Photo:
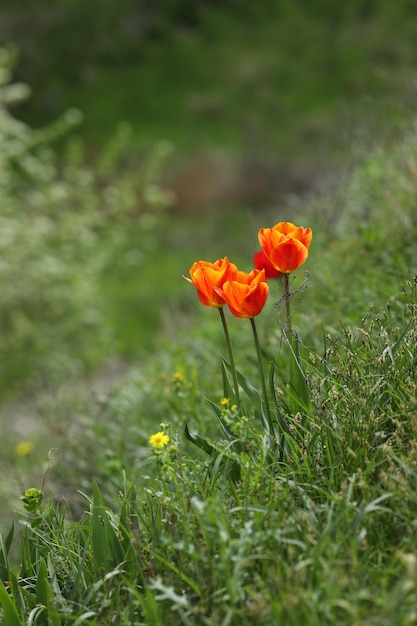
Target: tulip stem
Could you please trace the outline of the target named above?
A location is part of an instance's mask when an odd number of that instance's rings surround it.
[[[270,408],[265,379],[262,356],[259,339],[255,322],[255,318],[250,318],[257,355],[260,376],[262,388],[263,397],[265,406],[266,415],[270,432],[270,436],[274,438],[274,430]]]
[[[285,311],[285,331],[287,335],[287,341],[289,342],[291,341],[292,333],[291,312],[290,305],[290,298],[291,296],[289,286],[289,274],[284,274],[284,289]]]
[[[226,344],[230,363],[233,382],[236,399],[237,404],[239,413],[242,414],[238,381],[232,347],[226,319],[223,307],[218,308],[223,327]]]

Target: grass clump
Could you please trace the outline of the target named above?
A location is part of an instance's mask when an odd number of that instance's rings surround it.
[[[230,457],[229,435],[211,432],[215,453],[209,457],[197,455],[181,435],[185,420],[205,424],[191,381],[176,374],[169,389],[158,393],[173,421],[155,426],[166,434],[156,442],[155,434],[134,459],[125,459],[126,471],[113,471],[111,484],[101,479],[102,489],[96,484],[84,498],[86,511],[79,521],[73,519],[66,504],[30,498],[33,489],[25,494],[25,507],[30,500],[34,506],[20,518],[22,549],[18,578],[7,557],[12,535],[4,540],[2,558],[2,579],[7,582],[1,598],[5,616],[11,601],[15,607],[12,624],[39,623],[48,618],[52,623],[135,624],[274,624],[281,619],[295,625],[302,620],[309,624],[387,623],[387,618],[399,624],[412,623],[416,596],[414,548],[415,540],[415,414],[414,410],[417,319],[415,312],[416,283],[407,286],[411,309],[409,322],[403,329],[389,322],[383,332],[377,318],[365,320],[355,338],[348,329],[342,343],[329,342],[321,358],[306,366],[312,391],[312,406],[307,427],[301,429],[305,451],[293,445],[284,459],[270,463],[268,443],[253,415],[243,419],[225,402],[221,420],[235,430],[241,450]],[[225,454],[240,465],[238,481],[227,470]],[[286,413],[294,429],[300,427],[301,415]]]

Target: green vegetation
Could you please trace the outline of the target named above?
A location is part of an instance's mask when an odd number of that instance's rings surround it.
[[[0,246],[2,262],[0,272],[3,287],[0,295],[2,331],[0,342],[1,361],[8,364],[0,373],[0,392],[15,391],[32,383],[51,385],[71,369],[85,371],[102,361],[115,344],[113,316],[119,311],[112,303],[124,301],[122,297],[114,298],[122,269],[127,274],[134,265],[136,275],[148,249],[156,244],[152,230],[156,216],[169,204],[169,196],[157,185],[162,161],[168,155],[169,145],[157,144],[138,171],[121,171],[126,149],[126,131],[122,128],[102,154],[94,169],[86,164],[82,147],[77,142],[71,142],[63,159],[59,160],[50,145],[79,121],[80,113],[71,110],[53,125],[43,130],[34,130],[11,116],[6,106],[27,94],[24,86],[8,84],[13,58],[3,50],[1,61],[3,82],[0,99],[2,153],[0,166],[1,194],[1,227]],[[146,343],[146,332],[137,332],[138,343]],[[111,178],[119,167],[117,187]],[[149,314],[149,328],[158,326],[152,324],[152,314]]]
[[[406,91],[397,101],[384,98],[392,85],[404,86],[417,52],[411,38],[413,3],[380,1],[377,8],[359,0],[338,7],[328,2],[256,4],[236,22],[237,3],[230,1],[223,13],[204,5],[184,27],[189,1],[171,2],[170,22],[150,16],[139,69],[134,72],[129,41],[119,49],[120,33],[115,27],[114,49],[98,55],[100,37],[113,17],[111,2],[97,24],[87,18],[96,4],[55,2],[57,8],[76,6],[92,42],[87,65],[95,79],[80,79],[74,60],[71,90],[63,73],[60,86],[64,108],[77,105],[85,112],[85,145],[79,138],[80,113],[71,111],[35,131],[28,119],[42,121],[45,111],[18,108],[24,123],[10,114],[10,107],[28,96],[26,87],[12,83],[13,53],[3,51],[0,60],[0,267],[2,474],[0,485],[0,619],[6,626],[41,625],[245,626],[287,624],[313,626],[412,625],[417,623],[416,497],[417,263],[417,126],[409,114]],[[360,110],[376,115],[369,127],[366,114],[358,123],[372,139],[372,150],[355,144],[347,156],[353,164],[324,194],[292,197],[256,210],[224,203],[211,212],[184,215],[171,208],[172,195],[163,185],[165,167],[201,142],[248,158],[295,143],[292,154],[307,154],[322,132],[331,134],[342,118],[334,115],[344,97],[352,99],[352,126]],[[218,312],[200,305],[193,287],[181,279],[195,260],[228,257],[245,271],[251,269],[258,229],[283,219],[313,228],[313,239],[306,263],[290,281],[294,337],[290,347],[283,334],[282,280],[271,280],[268,304],[256,319],[273,423],[265,418],[265,400],[249,321],[227,316],[241,390],[242,412],[238,409]],[[276,33],[273,16],[281,26],[282,56],[270,57]],[[122,365],[115,381],[99,368],[115,360]],[[280,119],[293,121],[276,125],[275,94],[282,88]],[[247,41],[247,19],[264,27]],[[191,109],[183,106],[190,93],[197,96]],[[335,55],[324,50],[333,35]],[[55,41],[59,68],[64,53]],[[39,94],[49,79],[39,78]],[[211,68],[218,67],[216,87]]]
[[[275,389],[279,409],[291,428],[273,457],[257,414],[256,392],[241,378],[246,420],[239,417],[230,403],[220,402],[231,389],[221,375],[220,358],[225,352],[217,312],[199,306],[194,289],[177,277],[184,291],[181,307],[170,309],[177,314],[157,351],[112,392],[95,402],[71,399],[71,403],[44,407],[45,417],[60,422],[61,434],[50,431],[49,469],[44,477],[36,467],[40,450],[22,451],[9,462],[18,462],[23,476],[40,476],[34,491],[26,492],[20,517],[22,556],[16,558],[13,537],[4,533],[1,562],[4,585],[0,597],[6,624],[184,624],[330,624],[414,624],[416,599],[415,524],[415,420],[417,320],[415,192],[417,167],[416,132],[411,126],[400,141],[368,154],[339,194],[337,212],[330,197],[299,206],[300,222],[313,228],[314,236],[308,261],[309,287],[294,296],[294,327],[298,336],[303,377],[293,384],[288,347],[283,339],[274,301],[280,300],[280,282],[271,283],[271,302],[257,320],[266,365],[277,362]],[[247,320],[229,319],[238,370],[258,388],[256,357]],[[197,449],[185,437],[185,424],[196,442],[196,431],[209,442],[211,455]],[[170,435],[170,443],[152,449],[147,439],[160,430]],[[294,391],[308,381],[309,403],[295,401]],[[220,408],[221,423],[211,409],[206,396]],[[256,229],[244,246],[256,247]],[[36,488],[47,494],[40,502]],[[303,282],[302,271],[292,289]],[[198,306],[192,318],[186,310]]]
[[[384,125],[413,108],[413,77],[417,54],[414,25],[415,9],[412,2],[384,0],[372,3],[367,0],[351,0],[347,3],[269,0],[253,3],[235,1],[210,3],[187,0],[173,2],[133,3],[129,0],[109,3],[72,1],[34,3],[30,11],[21,11],[12,3],[4,2],[0,41],[17,43],[22,56],[18,75],[34,87],[33,98],[18,112],[28,121],[42,123],[72,107],[79,107],[86,116],[82,130],[90,146],[102,147],[122,118],[132,125],[134,146],[149,148],[156,141],[166,137],[185,152],[209,146],[239,152],[261,151],[263,158],[277,159],[277,155],[295,156],[313,152],[316,159],[320,147],[342,149],[357,128],[359,119],[380,136],[385,131],[378,123],[383,115]]]

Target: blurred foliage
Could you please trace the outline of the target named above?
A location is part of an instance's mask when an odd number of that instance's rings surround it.
[[[66,156],[59,161],[52,147],[52,142],[68,132],[81,119],[78,111],[68,111],[61,119],[41,130],[34,130],[10,115],[9,106],[28,94],[25,85],[9,84],[14,55],[2,49],[0,57],[0,139],[2,146],[0,158],[0,281],[2,285],[0,296],[0,361],[4,364],[0,373],[0,391],[14,390],[29,380],[49,385],[73,369],[83,371],[103,359],[111,343],[112,329],[106,311],[106,302],[101,284],[103,273],[107,271],[112,258],[131,246],[130,233],[126,225],[130,220],[144,239],[155,223],[155,217],[169,202],[169,197],[158,187],[156,178],[169,146],[160,144],[139,171],[126,169],[123,173],[127,129],[122,127],[94,167],[85,163],[82,145],[69,142]],[[113,174],[118,168],[120,173],[115,184]]]
[[[165,39],[177,27],[197,27],[201,21],[201,14],[205,7],[215,5],[233,6],[233,2],[220,3],[207,0],[197,3],[187,0],[167,0],[146,1],[122,0],[115,2],[72,0],[31,0],[17,6],[15,2],[6,0],[2,3],[3,25],[0,30],[1,39],[16,42],[23,51],[24,63],[28,63],[30,72],[46,74],[51,72],[76,80],[82,77],[83,68],[99,63],[124,63],[141,56],[147,41]]]
[[[361,114],[371,122],[384,102],[392,105],[400,93],[403,104],[412,88],[412,78],[417,57],[414,4],[406,0],[392,1],[351,0],[345,4],[324,0],[294,2],[290,0],[262,0],[253,4],[242,0],[183,0],[131,1],[33,0],[23,4],[5,0],[0,11],[0,43],[14,43],[21,53],[16,76],[34,86],[34,97],[18,113],[37,125],[75,104],[86,114],[85,132],[99,144],[108,138],[118,119],[126,119],[134,125],[136,144],[147,146],[160,137],[168,137],[176,143],[243,146],[245,150],[260,151],[273,140],[300,152],[308,143],[314,144],[315,154],[324,131],[330,131],[333,141],[348,140],[353,106],[361,98]],[[334,122],[334,112],[343,112],[343,122]]]
[[[374,385],[380,369],[384,369],[398,349],[393,347],[416,309],[415,269],[417,265],[417,215],[415,209],[417,170],[417,127],[411,125],[400,140],[363,155],[360,163],[341,185],[338,195],[287,203],[278,215],[252,217],[238,228],[234,219],[222,231],[214,219],[179,223],[176,256],[186,247],[187,251],[180,259],[185,274],[193,261],[199,258],[213,260],[225,255],[244,269],[249,271],[251,252],[257,245],[256,236],[258,227],[296,214],[299,223],[313,226],[314,238],[305,267],[308,273],[298,272],[291,284],[293,294],[294,327],[303,344],[303,354],[315,353],[308,368],[314,378],[323,358],[335,359],[328,377],[345,377],[345,370],[338,361],[346,346],[358,356],[358,374],[348,383],[351,390],[360,385],[361,411],[367,412],[371,395],[384,389]],[[119,290],[112,288],[113,302],[123,314],[123,345],[136,349],[139,333],[134,321],[145,324],[145,332],[151,334],[152,317],[162,312],[165,326],[152,352],[135,361],[129,375],[92,403],[90,394],[85,400],[76,386],[46,399],[39,396],[37,402],[47,433],[30,458],[32,475],[42,477],[43,463],[49,447],[62,449],[62,462],[49,473],[53,491],[63,491],[77,508],[76,488],[87,490],[93,478],[110,488],[118,489],[117,477],[123,467],[141,475],[149,434],[158,430],[161,422],[170,421],[174,430],[182,432],[186,420],[192,429],[214,438],[218,434],[206,396],[220,400],[224,394],[218,357],[225,356],[224,340],[217,312],[200,305],[194,289],[181,278],[181,268],[175,266],[173,254],[155,247],[148,254],[153,273],[134,266],[131,279],[123,280],[127,264],[120,260],[120,272],[111,269]],[[285,391],[285,374],[288,370],[288,355],[283,345],[280,323],[282,316],[282,282],[271,280],[269,302],[256,321],[266,361],[278,360],[279,386]],[[242,321],[229,316],[230,333],[238,369],[247,377],[258,380],[251,332]],[[353,404],[356,397],[341,392],[337,400],[344,409]],[[135,308],[136,291],[142,291],[143,307]],[[385,399],[383,393],[379,398],[381,410],[374,413],[382,420]],[[367,428],[381,429],[379,422],[370,423],[364,418]],[[408,393],[405,378],[398,380],[402,392]],[[4,455],[4,462],[16,463],[15,458]],[[6,487],[11,491],[16,486],[10,479]],[[363,349],[367,352],[366,364],[361,361]],[[19,467],[28,459],[20,456]],[[169,286],[171,302],[166,295]],[[13,450],[15,442],[7,448]]]
[[[238,453],[242,466],[241,480],[233,486],[226,479],[221,459],[230,450],[223,425],[214,420],[205,396],[221,399],[225,396],[218,358],[225,350],[217,312],[201,306],[193,289],[178,277],[196,312],[192,325],[189,314],[176,318],[159,349],[117,387],[84,405],[74,390],[67,405],[61,400],[43,408],[51,427],[41,449],[13,454],[11,444],[2,462],[10,500],[16,496],[16,479],[20,476],[25,487],[20,509],[21,559],[12,555],[12,529],[0,545],[0,575],[7,582],[0,599],[9,624],[79,623],[108,624],[143,621],[161,626],[184,624],[306,624],[311,625],[414,624],[417,592],[416,544],[416,441],[417,253],[416,249],[417,127],[412,125],[397,139],[365,155],[337,195],[282,207],[315,231],[306,267],[311,273],[308,290],[299,289],[293,281],[294,324],[311,393],[311,417],[304,425],[300,411],[279,400],[286,417],[302,432],[305,451],[290,449],[290,458],[271,467],[265,452],[265,441],[251,420],[239,422],[233,412],[223,414],[245,444]],[[285,398],[289,365],[275,304],[283,285],[274,280],[269,303],[258,318],[266,361],[279,360],[275,380],[278,398]],[[246,321],[230,317],[230,331],[240,371],[247,375],[254,366],[253,341]],[[223,446],[211,460],[193,454],[183,435],[185,424],[221,441]],[[149,436],[162,428],[169,432],[173,445],[151,454]],[[41,471],[47,445],[53,447],[58,462]],[[242,237],[246,249],[251,248],[250,238],[231,229],[222,235],[230,241]],[[210,250],[210,234],[201,219],[197,231]],[[28,505],[32,512],[22,513],[22,505]],[[154,250],[153,263],[161,256]]]
[[[22,49],[30,71],[59,74],[74,79],[80,78],[83,68],[96,63],[124,63],[139,59],[149,41],[166,40],[180,30],[198,31],[209,34],[221,25],[223,17],[243,23],[249,19],[252,27],[265,23],[266,18],[283,24],[290,34],[308,24],[323,24],[324,29],[339,29],[355,22],[369,22],[383,18],[383,22],[392,26],[416,15],[416,5],[409,0],[401,0],[395,3],[388,1],[352,0],[342,4],[327,0],[293,2],[289,0],[262,0],[256,3],[248,3],[243,0],[203,0],[197,3],[193,0],[123,0],[104,2],[100,0],[27,0],[17,5],[13,0],[2,0],[0,36],[2,42],[15,41]]]

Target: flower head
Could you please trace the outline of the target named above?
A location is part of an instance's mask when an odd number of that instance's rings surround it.
[[[29,455],[33,452],[35,446],[34,446],[33,442],[26,440],[22,440],[16,444],[15,451],[18,456],[25,457]]]
[[[170,439],[169,435],[165,434],[165,431],[161,431],[154,434],[149,437],[149,443],[153,449],[162,449],[166,445],[169,443]]]
[[[272,264],[268,257],[265,254],[263,250],[259,250],[254,254],[253,259],[254,267],[260,270],[265,269],[265,275],[266,279],[271,279],[280,277],[282,274],[282,272],[278,271]]]
[[[290,222],[280,222],[272,228],[260,228],[258,236],[259,242],[262,249],[274,268],[281,273],[287,274],[296,270],[304,263],[307,257],[312,237],[312,232],[310,228],[298,227]]]
[[[183,276],[186,280],[195,286],[197,290],[198,296],[203,305],[216,308],[222,307],[225,303],[225,301],[221,294],[217,289],[221,289],[225,281],[232,279],[237,269],[235,265],[229,262],[226,256],[213,263],[201,260],[193,264],[189,271],[191,278]]]
[[[43,491],[37,488],[27,488],[22,497],[21,498],[24,508],[31,513],[35,513],[39,512],[42,501],[44,496]]]
[[[237,271],[233,279],[225,282],[221,291],[224,299],[233,315],[240,318],[252,318],[258,315],[262,310],[266,302],[269,291],[269,287],[265,279],[265,270],[254,269],[248,274],[241,271]]]

